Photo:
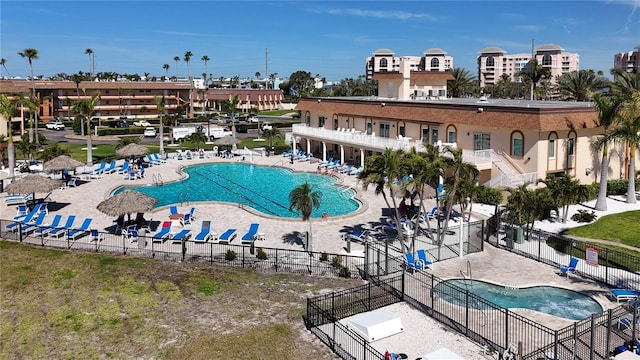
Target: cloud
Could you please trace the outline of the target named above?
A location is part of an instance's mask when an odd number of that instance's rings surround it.
[[[442,20],[442,18],[428,13],[414,13],[402,11],[380,11],[356,9],[330,9],[326,12],[332,15],[366,17],[382,19],[395,19],[400,20],[419,19],[423,19],[436,22]]]

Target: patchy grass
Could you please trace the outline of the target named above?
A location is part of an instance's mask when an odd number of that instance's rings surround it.
[[[599,239],[612,241],[640,248],[640,221],[640,210],[604,216],[597,220],[593,223],[588,225],[568,229],[565,234],[595,239]]]
[[[226,358],[331,359],[336,356],[304,329],[302,316],[306,310],[306,298],[328,290],[336,290],[359,285],[361,281],[350,279],[321,278],[288,274],[269,274],[203,264],[182,263],[46,249],[0,240],[0,297],[2,304],[0,315],[0,358],[122,358],[195,359]]]

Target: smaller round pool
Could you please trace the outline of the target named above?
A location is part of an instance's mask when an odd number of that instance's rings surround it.
[[[581,320],[589,317],[593,314],[602,313],[603,309],[599,303],[590,297],[575,291],[551,286],[539,286],[520,288],[511,288],[477,280],[457,279],[443,281],[436,285],[434,290],[438,293],[440,298],[450,303],[463,304],[465,300],[464,291],[468,290],[471,293],[503,308],[520,308],[533,310],[552,315],[573,320]]]

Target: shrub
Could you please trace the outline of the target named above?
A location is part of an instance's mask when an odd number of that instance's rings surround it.
[[[340,256],[335,256],[332,261],[332,266],[336,268],[339,268],[341,265],[342,261]]]
[[[622,195],[626,194],[628,185],[628,181],[623,179],[619,179],[621,180],[611,180],[607,182],[607,195]]]
[[[345,278],[349,278],[351,277],[351,273],[349,269],[345,266],[341,266],[339,272],[338,276],[341,277]]]
[[[236,259],[236,253],[232,250],[230,249],[226,251],[225,256],[225,260],[230,261],[232,261]]]
[[[492,188],[483,186],[479,186],[477,192],[476,198],[475,202],[479,203],[491,205],[497,205],[501,203],[503,199],[503,196],[501,191],[497,189]]]
[[[328,262],[328,254],[326,252],[322,252],[324,253],[321,253],[320,257],[320,261],[326,262],[327,260]]]
[[[588,211],[583,209],[579,209],[578,212],[573,215],[572,214],[571,220],[582,223],[585,222],[591,222],[595,220],[596,216],[594,211]]]
[[[266,253],[262,248],[258,248],[256,257],[260,260],[266,260],[268,258]]]

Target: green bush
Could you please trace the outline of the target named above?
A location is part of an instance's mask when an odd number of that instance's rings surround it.
[[[322,252],[324,253],[321,253],[320,257],[320,261],[324,262],[328,261],[328,254],[326,252]]]
[[[588,211],[583,209],[579,209],[578,212],[573,215],[572,214],[571,220],[582,223],[585,222],[591,222],[595,220],[596,216],[594,211]]]
[[[266,260],[268,258],[266,253],[262,248],[258,248],[256,257],[260,260]]]
[[[341,266],[339,272],[338,276],[341,277],[345,278],[349,278],[351,277],[351,273],[349,269],[345,266]]]
[[[628,181],[624,179],[620,179],[618,180],[609,180],[607,183],[607,195],[622,195],[626,194],[628,185]]]
[[[477,191],[476,200],[474,200],[478,203],[492,205],[497,205],[501,203],[503,199],[502,192],[498,189],[483,186],[479,186]]]
[[[341,266],[342,262],[341,257],[339,256],[335,256],[332,261],[332,266],[336,268],[339,268]]]
[[[233,250],[230,249],[226,251],[225,256],[225,260],[230,261],[231,261],[235,260],[237,255],[236,254]]]

